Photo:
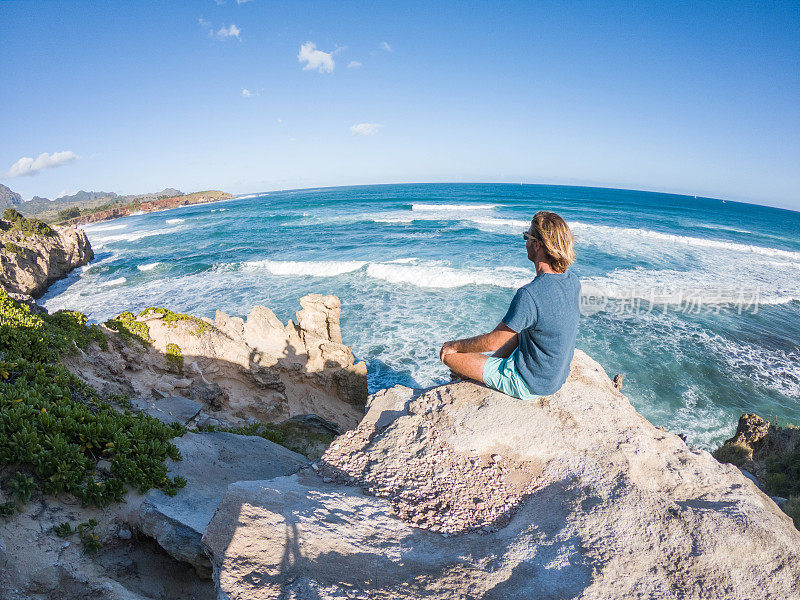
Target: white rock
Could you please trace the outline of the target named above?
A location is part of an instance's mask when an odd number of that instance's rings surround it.
[[[800,575],[800,534],[775,504],[733,466],[720,464],[708,452],[692,451],[676,436],[665,436],[637,413],[596,362],[578,350],[566,385],[545,403],[520,401],[466,381],[425,391],[422,398],[435,408],[429,415],[400,399],[413,396],[407,388],[392,388],[401,407],[360,455],[403,466],[417,438],[426,430],[437,433],[450,457],[493,454],[502,447],[503,462],[523,464],[525,474],[536,479],[537,487],[507,521],[482,525],[482,532],[443,537],[398,518],[389,499],[371,497],[357,487],[324,482],[310,470],[268,481],[239,482],[230,486],[202,540],[211,558],[221,596],[230,600],[315,597],[324,600],[356,594],[372,597],[453,599],[462,597],[494,599],[561,598],[603,599],[612,598],[726,598],[748,600],[796,597]],[[453,524],[448,514],[436,514],[433,528],[449,533],[470,513],[462,505]],[[492,515],[513,504],[504,500]],[[466,484],[454,476],[453,485]]]

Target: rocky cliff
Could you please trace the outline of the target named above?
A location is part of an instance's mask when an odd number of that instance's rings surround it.
[[[296,315],[297,323],[282,324],[269,308],[255,306],[245,320],[217,311],[215,320],[198,318],[161,309],[151,309],[136,317],[129,313],[123,331],[138,330],[147,343],[137,343],[136,338],[115,336],[104,351],[96,344],[88,351],[80,351],[62,360],[68,368],[104,395],[125,394],[141,409],[158,411],[164,400],[178,396],[196,403],[194,423],[204,426],[207,422],[230,427],[255,422],[278,422],[297,415],[314,414],[335,424],[342,431],[354,427],[362,417],[367,396],[366,364],[356,361],[350,348],[343,344],[339,328],[340,303],[336,297],[312,294],[300,299],[302,308]],[[115,320],[102,326],[111,336],[123,321]]]
[[[719,463],[708,452],[690,449],[678,436],[659,430],[638,414],[594,360],[577,350],[566,385],[557,393],[529,404],[466,381],[422,391],[398,386],[371,396],[367,415],[358,427],[337,439],[319,462],[291,476],[231,484],[203,537],[222,599],[328,598],[708,598],[757,599],[796,597],[800,582],[800,534],[786,515],[734,466]]]
[[[22,196],[9,188],[7,186],[0,184],[0,209],[2,209],[13,206],[19,206],[22,202]]]
[[[0,242],[2,246],[0,253],[0,285],[11,294],[30,296],[34,298],[40,297],[51,283],[63,277],[75,268],[87,264],[95,257],[85,232],[75,227],[53,228],[52,233],[43,235],[26,232],[14,227],[14,223],[4,220],[0,222]]]

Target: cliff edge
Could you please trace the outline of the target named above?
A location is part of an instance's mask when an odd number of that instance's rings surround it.
[[[74,268],[87,264],[95,257],[85,232],[74,226],[52,228],[37,219],[27,219],[12,209],[8,209],[0,222],[0,285],[10,294],[27,296],[37,298],[44,294],[49,285],[68,274]]]
[[[678,436],[659,430],[638,414],[597,363],[577,350],[566,385],[557,393],[530,404],[467,381],[418,391],[398,386],[371,396],[367,415],[356,429],[338,437],[319,461],[291,476],[231,484],[203,537],[222,599],[304,598],[648,598],[659,597],[757,599],[794,597],[800,581],[800,534],[776,504],[734,466],[719,463],[708,452],[690,449]]]

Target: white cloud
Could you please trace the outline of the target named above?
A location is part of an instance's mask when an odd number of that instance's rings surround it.
[[[32,176],[36,174],[41,170],[60,166],[76,160],[79,157],[71,151],[64,151],[51,154],[47,153],[42,153],[35,159],[28,157],[21,158],[11,166],[7,174],[8,177]]]
[[[347,68],[353,69],[357,69],[362,67],[362,63],[358,61],[350,61],[347,66]]]
[[[233,37],[240,39],[241,29],[234,24],[227,27],[223,26],[216,32],[216,37],[220,39],[225,39]]]
[[[351,136],[368,136],[375,135],[378,131],[384,125],[375,123],[362,123],[351,126],[350,131]]]
[[[334,69],[335,65],[333,58],[332,53],[327,53],[316,49],[315,43],[309,41],[301,45],[298,55],[298,61],[302,63],[307,63],[303,66],[303,70],[317,70],[322,73],[323,72],[331,73]]]
[[[243,87],[242,92],[242,96],[245,97],[251,97],[259,94],[252,92],[248,89]]]
[[[391,52],[392,50],[391,46],[385,41],[382,41],[380,45],[380,48],[385,51],[387,52]]]
[[[214,27],[212,23],[202,18],[197,19],[200,26],[207,31],[209,37],[220,40],[224,40],[234,38],[241,40],[240,36],[241,30],[237,25],[233,24],[221,27],[216,31],[214,31]]]

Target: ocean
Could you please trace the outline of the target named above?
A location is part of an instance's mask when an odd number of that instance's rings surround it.
[[[156,305],[213,319],[216,309],[244,318],[255,304],[269,306],[285,323],[299,308],[298,298],[308,293],[335,294],[342,300],[342,333],[357,358],[367,362],[370,392],[398,384],[420,387],[447,381],[449,372],[437,359],[443,341],[487,332],[499,323],[516,289],[534,277],[521,234],[537,210],[555,211],[566,219],[576,238],[577,261],[572,268],[582,281],[581,323],[577,345],[602,364],[610,376],[624,374],[624,391],[639,412],[656,425],[687,436],[691,445],[710,449],[732,434],[741,413],[754,412],[781,424],[800,423],[800,213],[722,200],[626,190],[515,184],[409,184],[312,189],[254,194],[226,201],[140,215],[84,226],[96,254],[94,261],[53,285],[39,302],[49,310],[80,309],[97,323],[123,312]]]

